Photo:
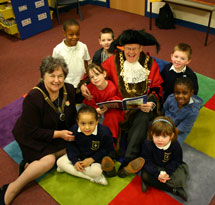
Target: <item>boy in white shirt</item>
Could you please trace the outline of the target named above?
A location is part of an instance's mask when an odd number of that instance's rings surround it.
[[[70,19],[65,22],[64,23],[64,31],[65,39],[53,49],[53,53],[52,56],[55,57],[62,57],[66,61],[69,71],[69,72],[65,80],[65,82],[72,84],[76,89],[81,79],[83,78],[87,68],[90,57],[87,46],[83,43],[79,41],[80,37],[80,25],[77,21],[73,19]]]

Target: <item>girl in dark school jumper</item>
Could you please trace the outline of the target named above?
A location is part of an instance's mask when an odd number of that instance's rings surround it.
[[[188,168],[187,164],[183,162],[182,149],[180,145],[177,141],[177,135],[176,128],[173,121],[167,117],[161,116],[154,119],[148,133],[147,139],[143,145],[142,150],[142,156],[145,160],[145,165],[144,165],[141,173],[142,183],[142,191],[146,193],[147,185],[149,185],[159,189],[173,193],[178,195],[186,201],[187,201],[187,194],[185,190],[188,173]]]
[[[77,119],[77,123],[71,129],[75,137],[74,141],[67,143],[67,154],[58,159],[57,164],[58,168],[57,169],[58,172],[66,172],[72,175],[83,178],[87,179],[95,183],[106,185],[108,184],[102,172],[101,163],[102,159],[110,153],[113,149],[113,141],[112,134],[108,127],[102,125],[98,123],[98,116],[95,108],[85,105],[79,109]]]

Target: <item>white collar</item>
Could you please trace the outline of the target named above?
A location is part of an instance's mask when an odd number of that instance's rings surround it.
[[[97,134],[98,130],[97,132],[98,128],[98,125],[96,125],[95,129],[92,133],[93,135],[97,135]],[[80,129],[80,127],[78,127],[78,132],[82,132]]]
[[[77,49],[78,47],[79,40],[75,46],[67,46],[65,42],[66,39],[63,39],[64,46],[65,48],[70,50],[73,51]]]
[[[162,147],[158,147],[155,143],[155,146],[159,149],[163,150],[167,150],[170,146],[171,144],[171,140],[168,144]]]
[[[190,97],[189,105],[190,103],[191,105],[194,101],[192,97]]]
[[[171,70],[172,70],[177,73],[184,73],[186,70],[186,64],[185,66],[181,71],[177,71],[174,66],[173,64],[170,69]]]

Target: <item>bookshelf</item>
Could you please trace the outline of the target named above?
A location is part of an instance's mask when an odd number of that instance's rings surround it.
[[[49,8],[48,1],[46,0],[18,0],[20,1],[14,0],[0,0],[0,17],[3,22],[10,22],[14,24],[10,26],[10,23],[4,23],[0,22],[3,29],[3,30],[9,34],[13,35],[19,33],[19,37],[23,40],[32,36],[39,33],[49,29],[52,28],[52,23]]]

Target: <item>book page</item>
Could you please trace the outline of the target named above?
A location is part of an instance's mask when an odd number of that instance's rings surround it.
[[[139,105],[143,104],[143,100],[141,99],[137,99],[135,100],[125,101],[126,103],[125,102],[126,109],[134,109],[138,107]]]
[[[132,98],[127,98],[123,99],[123,108],[124,110],[131,109],[137,109],[138,106],[142,104],[145,104],[147,101],[147,95],[142,95],[144,96],[140,96]]]
[[[111,108],[114,109],[112,108],[117,109],[122,109],[122,101],[118,100],[112,100],[114,101],[109,101],[98,103],[97,102],[98,107],[102,108],[105,107],[109,108],[110,110]]]
[[[101,108],[105,106],[106,107],[111,109],[112,108],[117,109],[121,109],[125,110],[130,109],[134,109],[138,107],[138,105],[139,105],[143,104],[147,102],[147,95],[142,95],[144,96],[140,96],[131,98],[124,98],[122,101],[120,100],[107,101],[103,102],[97,103],[97,106]]]

